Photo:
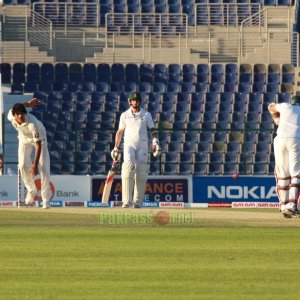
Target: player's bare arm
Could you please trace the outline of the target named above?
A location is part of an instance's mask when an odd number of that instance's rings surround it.
[[[27,107],[33,107],[40,104],[42,102],[37,98],[32,98],[32,99],[24,103],[24,106]]]
[[[39,141],[35,142],[35,154],[34,161],[30,169],[30,173],[34,178],[37,175],[38,171],[38,166],[40,158],[42,146],[41,143],[40,139]]]
[[[276,108],[276,104],[275,103],[271,103],[268,105],[268,109],[273,119],[276,124],[279,124],[280,118],[280,113],[278,112]]]

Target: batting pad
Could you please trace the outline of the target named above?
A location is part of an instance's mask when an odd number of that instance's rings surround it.
[[[277,180],[277,191],[278,197],[280,201],[280,203],[285,204],[289,202],[289,186],[291,181],[290,177],[286,178],[276,178]]]
[[[122,167],[122,172],[121,176],[122,180],[122,199],[123,205],[126,204],[131,204],[132,202],[133,192],[134,184],[135,166],[132,162],[128,161],[130,162],[123,162]]]
[[[134,196],[134,203],[142,203],[144,199],[145,191],[148,175],[147,168],[147,164],[143,163],[139,163],[138,165],[137,163],[137,167],[135,179]]]
[[[289,201],[294,203],[296,204],[298,209],[299,209],[300,203],[299,205],[300,187],[300,178],[298,177],[292,177],[290,186],[289,195]]]

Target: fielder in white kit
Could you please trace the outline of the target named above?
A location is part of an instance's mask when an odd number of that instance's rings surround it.
[[[111,153],[113,160],[117,159],[119,152],[119,148],[123,134],[124,132],[124,155],[121,174],[122,182],[122,207],[126,208],[131,206],[133,204],[134,208],[140,208],[143,202],[148,174],[148,130],[150,130],[152,135],[152,145],[153,155],[156,156],[160,155],[161,150],[157,136],[157,133],[154,128],[154,124],[150,113],[141,108],[141,97],[139,93],[135,92],[130,95],[129,102],[130,108],[121,114],[119,128],[115,137],[115,146]]]
[[[36,117],[31,114],[27,114],[26,107],[32,107],[39,104],[40,102],[36,97],[23,104],[21,103],[16,103],[8,113],[8,119],[18,132],[19,145],[18,150],[18,167],[20,171],[22,179],[27,190],[27,194],[25,200],[25,205],[30,205],[34,203],[34,198],[37,192],[34,179],[39,170],[41,178],[41,195],[43,202],[43,208],[48,209],[51,195],[50,182],[50,159],[47,144],[47,139],[45,127],[43,125]],[[33,163],[31,160],[31,154],[34,147],[35,149],[35,154]]]
[[[289,104],[285,103],[276,104],[274,103],[269,104],[268,108],[276,124],[278,124],[277,135],[274,140],[275,168],[275,172],[277,192],[280,203],[280,209],[284,217],[290,218],[299,214],[300,206],[299,195],[300,197],[300,96],[293,96]]]

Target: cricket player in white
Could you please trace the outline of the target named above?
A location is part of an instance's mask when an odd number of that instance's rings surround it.
[[[41,195],[43,202],[43,208],[49,208],[49,203],[51,195],[50,182],[50,159],[47,144],[47,140],[46,131],[43,125],[35,116],[28,114],[25,107],[32,107],[39,104],[40,102],[36,97],[23,104],[19,103],[15,104],[12,109],[9,110],[8,115],[8,119],[18,132],[19,145],[18,150],[18,167],[20,171],[22,179],[27,190],[27,194],[25,200],[25,205],[30,205],[34,202],[34,198],[37,192],[34,179],[39,169],[41,178]],[[33,147],[35,148],[35,154],[33,163],[31,160],[31,155]]]
[[[121,173],[122,181],[122,206],[125,208],[129,207],[133,204],[134,208],[140,208],[143,202],[148,174],[148,167],[147,163],[148,159],[148,130],[150,130],[152,134],[152,145],[153,155],[156,156],[160,155],[161,150],[157,136],[157,134],[154,130],[154,126],[151,114],[143,109],[141,107],[141,97],[139,93],[134,92],[131,95],[129,100],[130,108],[121,114],[118,131],[117,131],[115,139],[115,146],[111,153],[113,159],[117,159],[119,152],[119,146],[124,132],[124,156]]]
[[[292,217],[293,215],[297,215],[300,208],[300,203],[299,199],[300,193],[300,96],[293,96],[289,104],[285,103],[276,104],[274,103],[269,104],[268,109],[272,116],[276,124],[278,124],[277,135],[274,140],[275,168],[275,172],[277,192],[280,203],[280,209],[283,215],[288,218]]]

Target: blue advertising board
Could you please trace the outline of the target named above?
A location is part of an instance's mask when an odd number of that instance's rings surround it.
[[[189,199],[189,182],[187,177],[180,177],[175,179],[166,176],[162,177],[156,177],[148,178],[145,194],[144,202],[183,202],[188,203]],[[104,187],[105,183],[105,178],[92,178],[92,201],[101,201]],[[119,175],[113,182],[109,200],[112,201],[122,201],[122,189],[121,180]]]
[[[193,177],[193,203],[230,202],[278,202],[276,191],[275,180],[273,176],[268,177],[240,176],[238,178],[234,179],[228,176],[219,176],[213,177],[208,176],[206,177]]]

